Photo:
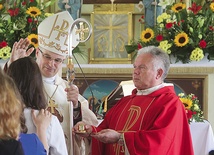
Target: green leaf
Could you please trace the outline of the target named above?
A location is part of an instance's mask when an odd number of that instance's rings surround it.
[[[55,2],[55,0],[50,0],[52,1],[49,1],[45,3],[44,4],[44,8],[50,7],[49,6],[54,4]]]
[[[125,48],[128,54],[132,54],[130,53],[134,52],[136,52],[134,51],[138,49],[138,45],[125,45]]]

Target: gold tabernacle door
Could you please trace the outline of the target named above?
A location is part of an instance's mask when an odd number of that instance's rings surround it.
[[[126,53],[125,46],[127,44],[129,44],[132,37],[133,32],[132,27],[132,13],[130,12],[114,11],[95,11],[97,12],[92,12],[91,17],[91,22],[93,29],[91,40],[90,62],[88,63],[107,64],[124,64],[131,63],[131,55]]]

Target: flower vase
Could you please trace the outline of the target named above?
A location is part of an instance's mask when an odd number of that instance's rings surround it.
[[[170,64],[181,64],[183,62],[179,61],[176,61],[176,57],[173,55],[169,55]]]
[[[208,61],[213,61],[214,59],[214,54],[210,52],[209,51],[209,55],[206,57],[210,60]]]

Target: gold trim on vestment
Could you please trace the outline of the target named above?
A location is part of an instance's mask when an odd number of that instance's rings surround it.
[[[131,105],[131,106],[128,111],[130,111],[129,114],[128,118],[122,130],[123,131],[118,131],[117,129],[118,121],[119,123],[121,116],[122,118],[122,115],[125,111],[126,108],[132,100],[130,100],[123,109],[123,111],[121,112],[119,117],[117,121],[115,129],[119,132],[121,133],[130,132],[130,128],[134,127],[133,126],[139,119],[141,115],[141,107],[135,105]],[[122,152],[125,152],[125,148],[124,144],[123,146],[117,144],[113,144],[114,149],[115,151],[115,155],[119,155],[121,151]],[[141,130],[143,121],[144,119],[144,117],[146,113],[156,98],[154,97],[145,110],[142,116],[141,121],[139,128],[139,130]],[[131,122],[131,121],[133,117],[135,112],[137,113],[135,118],[134,121]],[[134,132],[136,132],[135,130]],[[124,140],[125,142],[125,139]]]

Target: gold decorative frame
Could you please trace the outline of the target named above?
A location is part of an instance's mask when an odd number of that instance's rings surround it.
[[[91,22],[93,29],[92,35],[91,38],[91,49],[90,54],[89,63],[94,64],[130,64],[131,62],[131,55],[126,52],[125,48],[125,44],[128,44],[133,36],[132,37],[133,32],[132,25],[132,14],[131,12],[117,11],[98,11],[96,12],[92,12],[91,17]],[[95,22],[95,18],[98,17],[100,18],[102,16],[108,17],[110,18],[109,23],[109,25],[99,25]],[[120,17],[126,17],[127,21],[127,25],[113,25],[113,18],[116,18],[116,16]],[[115,32],[114,29],[120,29],[121,27],[121,30],[126,31],[127,38],[123,37],[124,33],[118,33],[118,35],[115,39],[113,32]],[[95,33],[101,29],[109,30],[107,31],[108,35],[101,35],[99,36]],[[121,54],[121,57],[114,57],[113,54],[109,54],[110,53],[117,53]],[[111,56],[109,57],[105,57],[106,52]],[[101,45],[100,40],[104,40],[102,44]],[[106,51],[108,52],[103,51],[107,47]]]

